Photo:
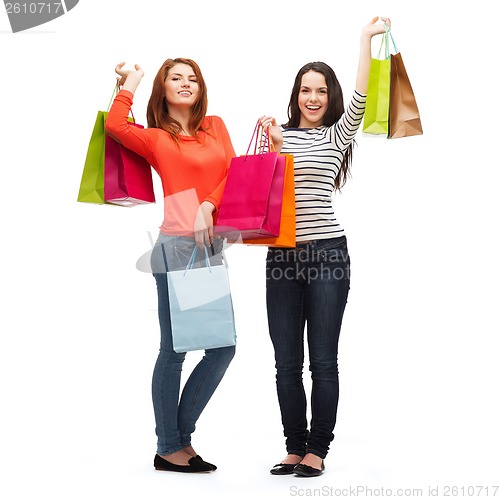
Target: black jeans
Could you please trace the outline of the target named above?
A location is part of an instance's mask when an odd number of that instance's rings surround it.
[[[274,348],[277,372],[276,376],[277,392],[288,453],[302,456],[310,452],[324,459],[334,436],[333,431],[336,420],[339,392],[337,355],[340,330],[350,284],[350,262],[346,239],[343,237],[312,241],[292,249],[270,248],[268,252],[266,274],[266,296],[269,331]],[[312,417],[309,431],[306,416],[307,401],[302,378],[304,359],[304,330],[306,325],[312,383],[311,408]]]

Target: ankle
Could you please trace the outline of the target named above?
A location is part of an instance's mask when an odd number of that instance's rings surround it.
[[[300,463],[303,458],[302,456],[293,454],[288,454],[281,462],[281,463],[286,464],[296,464]]]
[[[189,461],[192,457],[187,453],[183,450],[179,450],[177,451],[167,455],[160,455],[161,457],[162,458],[174,464],[179,465],[188,465]]]
[[[198,455],[191,445],[190,445],[186,447],[181,451],[183,451],[192,457],[194,457]]]
[[[302,464],[308,465],[312,467],[320,470],[323,463],[323,459],[317,455],[316,455],[312,453],[306,453],[306,454],[301,461]]]

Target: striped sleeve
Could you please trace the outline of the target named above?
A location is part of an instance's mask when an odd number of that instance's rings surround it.
[[[332,129],[333,136],[332,141],[336,147],[341,151],[345,151],[353,140],[361,124],[364,114],[366,102],[366,94],[362,94],[355,90],[350,102],[344,113]]]

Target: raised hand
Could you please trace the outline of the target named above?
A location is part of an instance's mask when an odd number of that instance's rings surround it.
[[[371,38],[375,35],[385,33],[385,28],[384,24],[388,26],[390,30],[391,24],[391,20],[387,17],[383,17],[375,16],[367,25],[363,27],[362,35],[367,35]],[[383,23],[376,23],[380,19]]]
[[[137,64],[134,65],[134,69],[123,69],[125,62],[121,62],[115,67],[115,71],[119,76],[118,85],[122,86],[128,83],[132,86],[134,91],[137,86],[144,75],[144,72],[141,67]]]
[[[387,25],[390,30],[391,24],[389,17],[381,17],[375,16],[367,25],[363,27],[361,35],[360,52],[357,76],[356,79],[356,89],[359,93],[364,94],[367,92],[371,58],[371,40],[374,35],[385,33],[386,27]],[[376,23],[380,19],[383,23]]]

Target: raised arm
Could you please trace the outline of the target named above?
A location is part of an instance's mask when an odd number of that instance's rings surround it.
[[[385,33],[385,27],[383,23],[375,24],[380,19],[376,15],[362,30],[360,44],[360,49],[358,69],[356,81],[356,90],[362,94],[366,94],[368,89],[368,82],[371,60],[371,40],[374,35]],[[381,21],[390,27],[391,23],[390,19],[386,17],[381,17]]]
[[[128,119],[133,100],[134,94],[144,74],[139,65],[135,65],[135,70],[124,70],[123,67],[125,63],[121,63],[116,66],[115,71],[119,75],[118,84],[122,86],[109,111],[105,124],[105,129],[108,134],[128,148],[144,157],[151,165],[155,164],[153,148],[151,142],[151,136],[146,129],[143,129],[133,126]]]

